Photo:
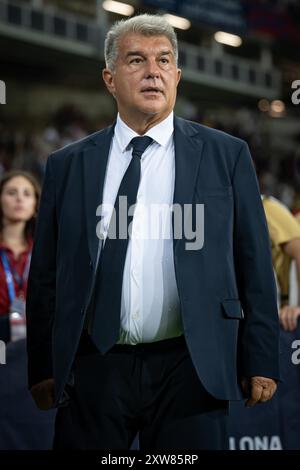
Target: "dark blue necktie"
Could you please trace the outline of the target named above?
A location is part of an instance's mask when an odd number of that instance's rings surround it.
[[[141,171],[141,157],[143,153],[153,140],[153,139],[147,136],[133,138],[130,143],[132,147],[132,158],[121,182],[114,206],[116,216],[111,219],[107,237],[101,255],[96,276],[97,276],[95,285],[93,317],[91,328],[91,335],[92,339],[99,351],[104,354],[118,341],[120,326],[121,300],[124,267],[128,243],[128,226],[132,222],[133,216],[128,216],[128,208],[136,203]],[[126,204],[119,205],[121,196],[128,199]],[[120,231],[119,220],[124,221]],[[124,238],[118,237],[121,232]]]

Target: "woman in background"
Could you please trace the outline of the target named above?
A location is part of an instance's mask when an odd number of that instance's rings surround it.
[[[50,449],[52,445],[55,411],[42,412],[37,409],[28,390],[27,377],[27,367],[26,340],[20,335],[17,342],[13,331],[26,331],[25,322],[21,325],[23,329],[16,329],[15,322],[11,321],[15,312],[24,311],[27,286],[27,278],[33,241],[36,217],[40,196],[40,186],[32,175],[27,172],[15,170],[5,173],[0,180],[0,340],[6,341],[6,367],[0,366],[0,403],[5,403],[5,406],[0,406],[0,450],[41,450]]]
[[[40,196],[40,187],[37,181],[30,173],[19,170],[15,170],[7,172],[3,175],[0,181],[0,341],[9,342],[12,338],[11,333],[9,314],[13,312],[25,315],[25,302],[27,286],[27,280],[29,268],[37,210]]]

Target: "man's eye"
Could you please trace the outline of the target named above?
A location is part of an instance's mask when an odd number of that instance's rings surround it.
[[[160,62],[164,64],[168,64],[169,62],[170,61],[166,58],[162,58],[161,57]]]
[[[131,60],[130,63],[134,63],[135,64],[143,62],[142,61],[142,59],[140,58],[135,58]]]

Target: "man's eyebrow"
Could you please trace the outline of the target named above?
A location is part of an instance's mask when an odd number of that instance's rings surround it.
[[[140,56],[145,57],[145,52],[137,50],[138,51],[129,51],[126,53],[126,57],[135,56]],[[157,54],[161,56],[163,55],[167,55],[172,54],[174,53],[170,50],[165,50],[167,51],[161,51]]]
[[[128,53],[127,51],[126,57],[133,56],[137,55],[144,56],[144,53],[141,51],[129,51]]]
[[[173,53],[173,51],[169,50],[165,50],[167,51],[162,51],[161,50],[160,55],[172,55]]]

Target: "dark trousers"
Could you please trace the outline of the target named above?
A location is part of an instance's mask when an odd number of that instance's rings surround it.
[[[116,345],[104,355],[97,352],[88,336],[83,336],[73,367],[74,381],[73,386],[69,385],[65,388],[70,400],[58,410],[55,427],[54,449],[129,449],[139,431],[139,450],[162,449],[227,449],[227,432],[228,402],[217,400],[206,391],[200,381],[194,368],[183,336],[152,343],[145,343],[134,346]]]

